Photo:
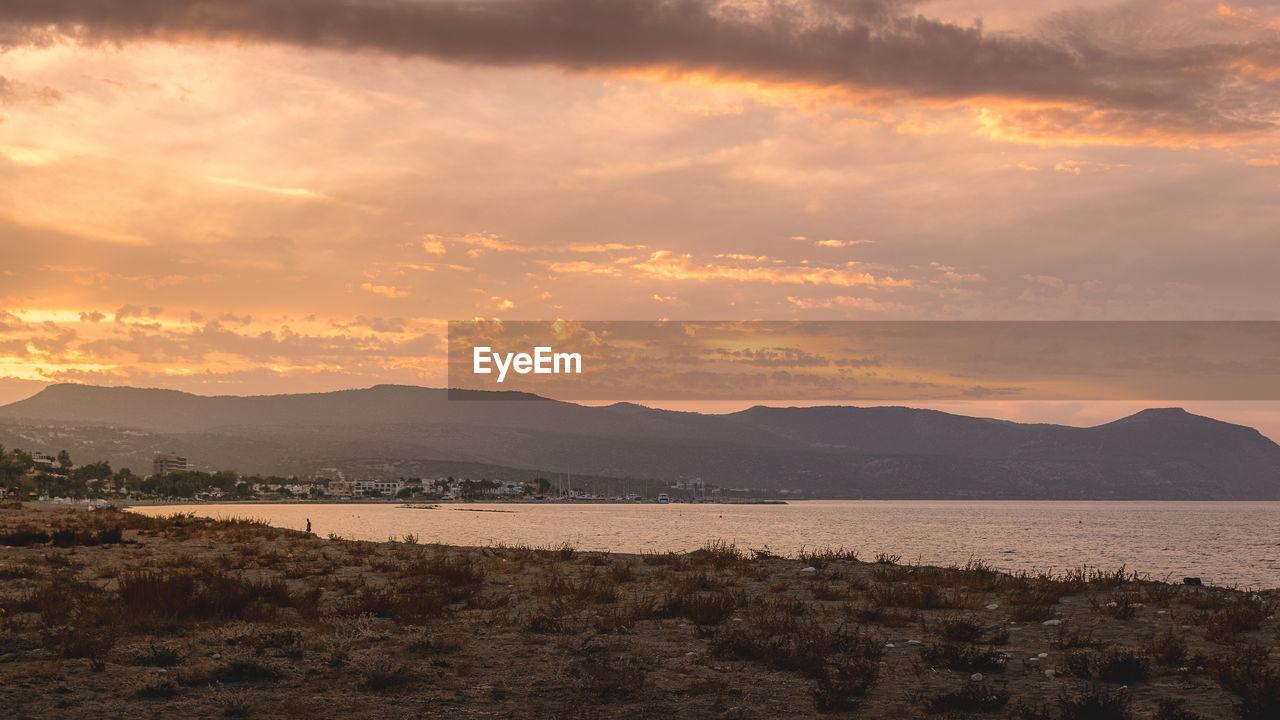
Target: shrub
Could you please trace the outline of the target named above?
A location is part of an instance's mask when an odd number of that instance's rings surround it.
[[[1085,692],[1074,696],[1063,693],[1057,701],[1061,720],[1132,720],[1133,716],[1131,695],[1123,688],[1113,692],[1096,686],[1090,686]]]
[[[1127,648],[1108,648],[1095,656],[1092,666],[1093,673],[1098,679],[1109,682],[1126,683],[1146,680],[1150,674],[1150,659]]]
[[[550,545],[543,547],[538,547],[534,551],[537,556],[543,559],[559,562],[566,562],[572,560],[577,552],[576,547],[566,540],[558,545]]]
[[[174,618],[191,609],[191,600],[195,590],[195,579],[191,575],[158,571],[141,570],[123,573],[119,579],[119,586],[122,608],[127,614],[134,615]]]
[[[979,682],[968,682],[956,690],[950,691],[930,699],[926,704],[932,713],[950,712],[993,712],[1005,706],[1010,701],[1010,694],[1007,689]]]
[[[1065,621],[1056,628],[1049,640],[1049,646],[1055,649],[1067,650],[1081,648],[1097,648],[1102,644],[1095,641],[1091,631],[1081,633],[1070,626],[1069,622]]]
[[[179,688],[175,680],[166,675],[159,675],[148,679],[135,690],[134,696],[141,699],[165,699],[175,697]]]
[[[921,645],[921,659],[928,666],[954,670],[977,671],[1001,671],[1006,667],[1007,656],[993,647],[984,649],[973,645],[962,645],[953,643]]]
[[[1152,720],[1207,720],[1204,716],[1189,710],[1185,709],[1185,700],[1182,699],[1166,698],[1160,700]]]
[[[1005,598],[1005,602],[1010,606],[1019,607],[1029,606],[1036,607],[1052,606],[1058,603],[1063,593],[1063,587],[1057,583],[1045,580],[1034,580],[1023,586],[1008,593]]]
[[[1064,656],[1063,663],[1063,672],[1069,675],[1081,678],[1090,678],[1092,675],[1093,659],[1095,654],[1092,650],[1078,649],[1069,652]]]
[[[1092,678],[1108,682],[1123,683],[1142,681],[1150,676],[1151,658],[1127,648],[1109,648],[1100,652],[1088,650],[1075,650],[1068,653],[1063,660],[1063,670],[1067,674],[1083,678]]]
[[[283,674],[277,669],[264,663],[250,659],[235,659],[215,669],[214,676],[217,680],[224,683],[252,683],[279,680]]]
[[[402,578],[431,578],[453,586],[463,587],[478,585],[485,581],[485,572],[469,554],[451,555],[445,552],[438,552],[429,556],[421,557],[403,567]]]
[[[86,658],[91,660],[94,670],[101,671],[105,666],[105,658],[115,644],[119,636],[118,630],[111,625],[101,624],[96,617],[82,615],[75,618],[73,624],[54,627],[46,630],[42,635],[44,646],[58,657],[65,658]]]
[[[137,666],[150,667],[171,667],[177,665],[181,660],[181,656],[178,650],[164,646],[158,646],[152,641],[147,651],[134,656],[133,664]]]
[[[368,615],[389,618],[400,623],[413,624],[425,622],[440,616],[448,604],[449,598],[438,589],[418,589],[414,592],[406,592],[402,589],[392,588],[376,589],[364,586],[353,596],[347,599],[338,612],[343,615]]]
[[[79,546],[94,546],[106,544],[119,544],[122,540],[123,527],[115,526],[96,530],[63,528],[55,531],[50,538],[54,546],[63,548]]]
[[[857,552],[853,550],[848,550],[843,547],[833,549],[829,547],[808,549],[802,547],[797,556],[798,560],[806,565],[820,569],[835,562],[845,562],[856,563],[858,559]]]
[[[88,603],[95,604],[101,600],[99,592],[94,588],[65,577],[57,577],[51,580],[40,583],[37,587],[15,599],[6,599],[5,605],[12,611],[38,612],[44,625],[56,625],[68,622],[77,607],[77,597],[80,604]]]
[[[1185,664],[1189,655],[1187,644],[1171,630],[1167,633],[1157,637],[1148,642],[1146,649],[1156,663],[1165,667],[1178,667]]]
[[[719,656],[758,662],[767,667],[798,671],[811,677],[820,679],[825,677],[829,660],[834,657],[843,662],[859,658],[878,663],[883,651],[883,641],[860,631],[854,632],[842,627],[829,631],[814,623],[787,632],[771,633],[750,623],[741,623],[717,632],[712,639],[712,651]]]
[[[877,624],[887,627],[905,627],[912,624],[913,619],[911,615],[903,611],[887,608],[883,604],[877,603],[858,605],[846,603],[845,614],[860,623]]]
[[[672,552],[643,552],[641,555],[642,562],[646,565],[655,566],[670,566],[674,569],[680,569],[684,564],[684,559],[679,554]]]
[[[724,569],[737,566],[747,561],[747,553],[737,547],[735,543],[730,543],[720,540],[709,541],[700,549],[690,553],[688,558],[691,563],[708,563],[718,569]]]
[[[1054,716],[1050,709],[1045,704],[1028,705],[1016,701],[1010,708],[1008,715],[1010,720],[1055,720]]]
[[[737,598],[731,593],[724,591],[714,591],[708,592],[684,589],[669,591],[663,604],[662,613],[668,617],[684,617],[699,625],[716,625],[734,612],[738,604]]]
[[[567,634],[575,631],[575,623],[568,617],[573,611],[568,602],[563,598],[556,598],[549,602],[544,603],[528,612],[520,621],[520,626],[528,631],[540,634]]]
[[[971,617],[952,615],[940,619],[934,629],[943,639],[949,642],[973,642],[979,639],[983,633],[983,627]]]
[[[1117,593],[1107,597],[1104,602],[1090,597],[1090,603],[1095,611],[1116,619],[1130,619],[1136,611],[1135,604],[1131,595],[1127,593]]]
[[[1092,586],[1115,587],[1128,583],[1137,581],[1136,573],[1131,573],[1127,571],[1125,566],[1121,565],[1117,570],[1109,571],[1098,569],[1091,569],[1086,574],[1086,582]]]
[[[1205,629],[1206,638],[1217,641],[1226,641],[1241,633],[1257,630],[1267,618],[1275,613],[1275,604],[1259,595],[1238,594],[1233,600],[1226,602],[1219,610],[1196,613],[1192,618],[1192,622],[1202,625]]]
[[[621,583],[631,581],[635,577],[633,565],[628,561],[618,561],[610,564],[607,574],[610,580],[616,583]]]
[[[0,534],[0,545],[15,547],[26,547],[50,542],[50,536],[46,531],[36,529],[29,525],[24,525],[4,534]]]
[[[574,665],[572,671],[578,682],[580,690],[589,697],[601,702],[610,702],[624,700],[633,696],[644,686],[646,679],[646,671],[630,658],[613,658],[600,656],[583,659]]]
[[[963,606],[962,594],[957,591],[947,591],[931,585],[923,585],[907,583],[895,583],[891,584],[880,584],[871,590],[872,599],[886,606],[925,610],[958,608]]]
[[[0,580],[25,579],[35,578],[39,577],[39,572],[35,567],[30,564],[21,565],[14,563],[10,563],[0,568]]]
[[[1270,649],[1261,645],[1250,645],[1239,648],[1229,655],[1210,661],[1209,668],[1212,675],[1222,687],[1238,695],[1242,701],[1236,705],[1237,714],[1245,720],[1257,720],[1280,717],[1280,672],[1269,660]]]
[[[385,659],[381,659],[375,663],[363,669],[360,674],[360,688],[368,691],[379,692],[396,688],[405,685],[410,679],[409,669],[404,665],[394,665]]]
[[[841,587],[831,583],[823,582],[812,584],[811,593],[815,600],[830,601],[835,601],[847,599],[851,595],[850,590],[847,586]]]
[[[841,712],[855,709],[859,698],[867,694],[877,682],[880,668],[878,661],[866,658],[842,658],[833,666],[826,669],[818,680],[812,694],[815,707],[819,712]]]

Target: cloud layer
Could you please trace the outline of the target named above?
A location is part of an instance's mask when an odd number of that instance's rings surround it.
[[[55,380],[174,387],[211,394],[307,391],[396,382],[442,385],[442,321],[461,318],[546,319],[1276,319],[1275,268],[1280,267],[1275,22],[1264,11],[1200,1],[1120,3],[1048,0],[661,2],[558,0],[440,2],[8,0],[0,9],[0,391]],[[787,345],[733,358],[809,378],[814,347]]]
[[[980,23],[962,25],[926,17],[923,3],[906,0],[796,0],[792,2],[701,0],[402,0],[362,3],[325,0],[12,0],[0,7],[0,45],[42,44],[68,37],[86,43],[124,43],[141,40],[276,43],[344,51],[368,51],[478,65],[546,65],[577,71],[641,69],[833,88],[876,102],[903,97],[943,102],[1015,100],[1024,105],[990,116],[990,131],[1011,140],[1072,132],[1081,142],[1147,135],[1211,138],[1273,131],[1280,108],[1280,45],[1268,23],[1246,12],[1206,3],[1135,2],[1104,11],[1050,14],[1034,33],[985,33]]]

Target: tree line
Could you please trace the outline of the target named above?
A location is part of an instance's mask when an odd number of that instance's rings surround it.
[[[145,495],[169,498],[190,498],[216,490],[233,499],[246,499],[255,496],[253,485],[257,483],[284,484],[290,480],[277,477],[242,477],[230,469],[211,473],[194,470],[180,471],[142,478],[127,468],[113,470],[109,462],[102,460],[78,466],[73,464],[67,450],[60,451],[54,464],[37,463],[32,454],[20,449],[6,449],[0,444],[0,485],[9,495],[21,497],[38,496],[63,497],[79,499],[101,497],[118,494]]]

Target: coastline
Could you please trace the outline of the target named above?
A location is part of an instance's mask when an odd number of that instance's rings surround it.
[[[396,542],[330,540],[249,521],[144,516],[129,512],[6,505],[0,513],[6,543],[29,531],[29,544],[5,546],[1,655],[4,703],[18,717],[159,714],[283,716],[343,712],[388,716],[490,714],[505,717],[702,717],[921,716],[980,710],[1005,715],[1042,708],[1063,719],[1089,701],[1126,705],[1141,718],[1178,703],[1192,717],[1238,717],[1233,707],[1274,709],[1280,701],[1280,632],[1274,616],[1280,591],[1248,592],[1137,580],[1119,573],[1066,576],[1013,576],[974,562],[960,569],[902,565],[890,556],[860,559],[840,551],[816,551],[799,558],[760,556],[721,542],[684,555],[580,552],[570,546],[425,546],[408,537]]]
[[[323,505],[292,504],[174,505],[134,508],[135,512],[151,515],[190,512],[206,517],[248,516],[281,527],[304,530],[308,519],[322,537],[334,532],[349,539],[378,541],[413,533],[422,542],[480,546],[495,542],[547,545],[570,541],[583,550],[636,553],[696,550],[714,538],[790,556],[816,546],[858,548],[865,556],[880,551],[895,553],[915,564],[962,564],[976,558],[1004,572],[1059,572],[1083,566],[1108,569],[1122,566],[1150,578],[1180,581],[1185,576],[1201,576],[1206,583],[1243,589],[1280,587],[1280,569],[1275,562],[1274,545],[1264,539],[1280,531],[1280,503],[1206,504],[1063,502],[1010,502],[993,505],[947,501],[809,501],[787,505],[535,504],[467,503],[440,504],[430,511],[414,511],[395,503]],[[503,509],[505,513],[473,513],[471,509]],[[1124,544],[1105,540],[1124,537]]]
[[[633,501],[602,499],[547,499],[543,500],[506,498],[454,500],[369,499],[349,498],[299,499],[221,499],[215,500],[181,498],[168,500],[154,499],[111,501],[119,508],[176,505],[223,505],[258,504],[271,505],[275,504],[304,505],[384,505],[403,506],[469,504],[505,504],[528,505],[558,504],[605,505],[648,505],[663,504],[686,505],[785,505],[806,501],[802,500],[757,499],[734,499],[692,503],[681,501],[662,503],[652,500]]]

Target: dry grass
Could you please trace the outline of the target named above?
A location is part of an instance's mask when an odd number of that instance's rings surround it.
[[[1145,717],[1167,720],[1278,718],[1275,595],[1151,583],[1124,571],[1073,570],[1060,574],[1003,574],[976,560],[952,568],[901,564],[887,553],[866,564],[847,548],[808,548],[792,559],[713,540],[691,554],[655,553],[633,556],[583,552],[571,545],[458,548],[419,544],[414,537],[385,543],[328,540],[271,528],[251,519],[147,518],[120,511],[60,512],[0,509],[0,541],[9,543],[0,572],[0,700],[18,716],[60,715],[59,702],[83,716],[165,712],[195,716],[415,715],[427,708],[519,717],[810,717],[815,713],[865,717],[983,716],[1056,720]]]

